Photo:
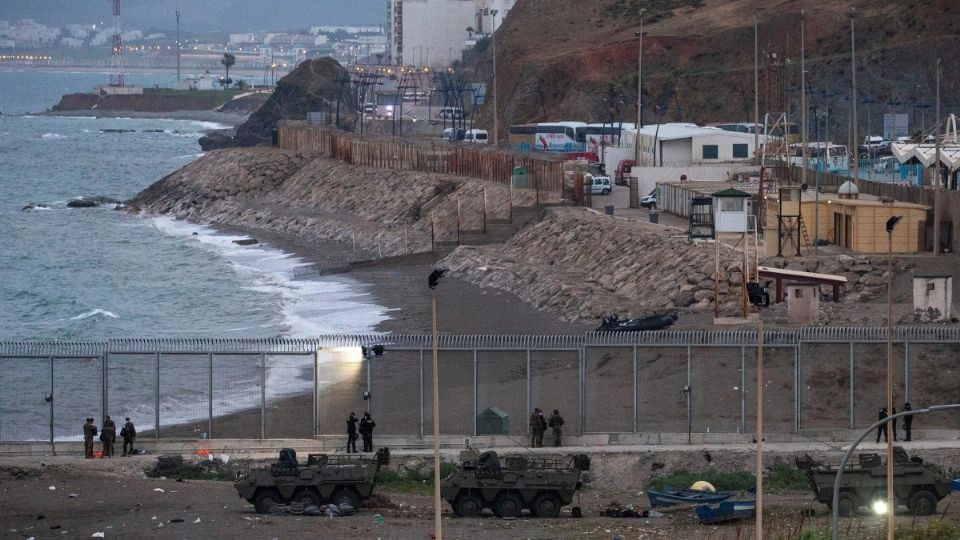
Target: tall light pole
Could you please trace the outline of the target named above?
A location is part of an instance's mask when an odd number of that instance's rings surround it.
[[[886,229],[888,236],[888,269],[887,292],[887,404],[886,412],[888,416],[893,414],[893,336],[892,303],[893,264],[892,257],[892,233],[902,216],[892,216],[886,223]],[[895,511],[894,498],[893,439],[895,435],[892,431],[889,420],[885,431],[886,435],[887,457],[886,469],[887,477],[886,485],[887,499],[887,540],[894,540],[894,515]]]
[[[176,59],[177,63],[177,80],[180,81],[181,77],[181,58],[180,53],[181,49],[180,28],[180,20],[181,16],[180,3],[179,0],[176,11],[176,21],[177,25],[176,32],[176,44],[177,48],[176,51],[177,55]]]
[[[759,135],[760,131],[759,120],[759,89],[758,60],[758,8],[754,13],[754,91],[754,144],[754,150],[755,154],[759,155]],[[642,18],[641,20],[641,29],[642,27]]]
[[[638,65],[638,77],[637,120],[637,131],[635,139],[635,162],[638,167],[642,165],[641,157],[640,130],[642,126],[642,68],[643,46],[643,35],[644,17],[645,9],[639,9],[640,23],[640,30],[636,34],[639,38]]]
[[[938,57],[936,68],[936,112],[935,131],[934,135],[935,141],[934,190],[934,228],[933,232],[934,252],[935,257],[941,254],[940,237],[941,206],[940,207],[942,181],[940,155],[940,91],[941,59]]]
[[[755,535],[757,540],[763,540],[763,518],[762,514],[763,506],[763,431],[763,392],[764,388],[763,363],[764,333],[762,319],[758,313],[757,346],[756,389],[756,467],[755,475],[756,479],[756,516],[755,520],[756,530]]]
[[[434,495],[434,532],[435,540],[442,540],[442,526],[440,486],[441,465],[439,436],[440,436],[439,406],[438,345],[437,320],[437,304],[435,290],[445,270],[436,269],[429,275],[428,284],[431,290],[432,310],[432,397],[433,419]]]
[[[851,37],[851,72],[852,94],[851,98],[852,110],[852,148],[854,160],[854,165],[853,180],[856,182],[859,178],[859,151],[858,136],[857,95],[856,72],[855,26],[855,8],[851,7],[849,13]]]
[[[807,146],[808,142],[807,115],[806,97],[807,91],[805,79],[806,72],[805,67],[805,10],[801,8],[801,34],[800,38],[801,44],[801,85],[800,89],[801,95],[801,127],[802,135],[801,139],[802,147],[802,154],[801,185],[806,185],[806,181],[808,162],[808,150]],[[816,238],[814,238],[814,244],[816,244]]]
[[[492,22],[491,30],[493,63],[493,141],[494,147],[498,147],[498,131],[499,133],[497,98],[498,94],[497,87],[497,64],[496,41],[496,30],[497,26],[495,20],[499,10],[491,10]]]

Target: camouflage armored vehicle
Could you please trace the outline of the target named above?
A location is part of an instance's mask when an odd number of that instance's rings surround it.
[[[538,517],[557,517],[562,507],[571,503],[574,495],[582,486],[581,473],[590,469],[590,460],[588,456],[579,454],[570,458],[543,458],[520,456],[505,457],[506,467],[502,466],[499,456],[491,450],[478,455],[474,450],[461,452],[460,462],[456,471],[444,479],[441,485],[441,495],[453,508],[455,515],[463,517],[479,517],[485,508],[491,509],[497,517],[518,517],[525,508]]]
[[[357,509],[361,501],[368,499],[372,494],[380,467],[389,463],[389,449],[382,448],[372,457],[364,457],[354,454],[309,454],[306,465],[298,464],[295,452],[291,448],[280,451],[280,459],[272,465],[252,470],[238,478],[235,485],[240,497],[253,504],[258,513],[269,513],[272,505],[296,502],[317,505],[346,503]]]
[[[926,463],[919,457],[910,458],[902,448],[898,446],[894,448],[894,498],[896,505],[906,505],[912,514],[925,516],[936,513],[938,502],[950,493],[950,479],[940,467]],[[839,495],[838,508],[841,516],[850,516],[856,514],[861,506],[869,506],[876,500],[886,500],[886,464],[877,453],[860,453],[857,464],[848,464],[843,476]],[[829,466],[805,456],[796,460],[798,468],[805,471],[817,500],[832,508],[833,487],[838,466]]]

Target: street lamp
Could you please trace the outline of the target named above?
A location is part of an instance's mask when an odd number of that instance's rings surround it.
[[[496,28],[495,18],[500,10],[491,10],[492,24],[491,29],[493,65],[493,141],[494,147],[498,147],[498,115],[497,102],[498,98],[497,83],[497,65],[496,42]]]
[[[893,336],[892,303],[893,263],[892,258],[892,235],[897,224],[901,220],[901,216],[891,216],[886,223],[886,229],[888,236],[888,269],[887,292],[887,399],[886,411],[889,416],[893,411]],[[887,540],[893,540],[894,526],[894,495],[893,486],[894,482],[893,461],[893,439],[895,435],[890,428],[889,417],[886,429],[887,463],[886,471],[887,475],[887,507],[889,511],[887,515]]]
[[[434,520],[435,529],[434,534],[435,540],[442,540],[441,500],[440,491],[440,475],[441,467],[439,438],[440,434],[438,374],[438,344],[437,321],[437,304],[435,290],[445,270],[435,268],[428,278],[428,285],[431,291],[432,309],[432,399],[433,416],[434,498]]]
[[[851,7],[849,11],[851,39],[851,82],[852,94],[851,98],[852,112],[852,148],[854,159],[854,166],[853,179],[855,183],[859,178],[859,170],[860,166],[859,159],[859,146],[857,134],[858,126],[857,103],[856,64],[855,33],[855,8]]]
[[[640,135],[640,130],[642,127],[642,68],[643,46],[643,29],[645,9],[639,9],[640,23],[640,29],[636,34],[639,38],[638,65],[638,82],[637,87],[638,91],[637,106],[637,130],[635,140],[635,162],[638,166],[642,166],[641,158]]]

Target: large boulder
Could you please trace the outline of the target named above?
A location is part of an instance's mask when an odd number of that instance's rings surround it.
[[[309,112],[335,110],[339,94],[342,117],[352,113],[350,104],[355,102],[350,83],[342,84],[349,79],[349,72],[336,61],[331,58],[321,58],[303,62],[292,72],[280,80],[272,96],[236,130],[236,135],[230,138],[220,134],[202,137],[199,142],[204,151],[221,148],[248,146],[270,145],[272,141],[272,133],[280,120],[304,120]]]

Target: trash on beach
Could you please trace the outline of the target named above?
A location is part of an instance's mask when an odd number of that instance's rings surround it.
[[[68,496],[68,498],[78,498],[79,496],[79,494],[74,493],[70,493]]]
[[[51,491],[55,491],[56,490],[56,486],[54,485],[52,485],[47,488]]]
[[[385,520],[384,516],[380,514],[375,514],[373,517],[373,522],[376,523],[383,523]]]
[[[223,464],[225,464],[229,463],[230,459],[230,455],[228,454],[220,454],[220,459]]]
[[[200,517],[196,518],[193,522],[194,523],[200,523],[201,521]]]
[[[180,523],[184,522],[184,519],[182,518],[174,518],[169,520],[170,523]]]
[[[104,538],[105,536],[104,532],[96,532],[91,535],[91,538]]]
[[[164,493],[164,490],[161,488],[154,488],[154,490],[152,491],[157,492]]]

